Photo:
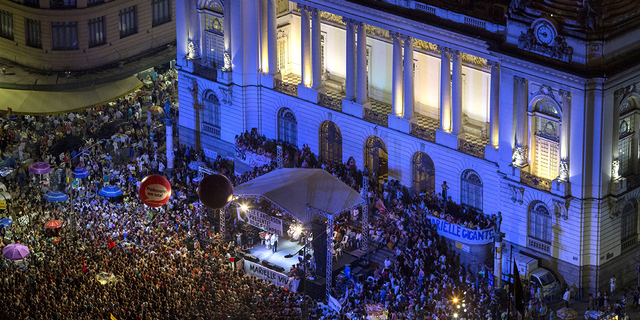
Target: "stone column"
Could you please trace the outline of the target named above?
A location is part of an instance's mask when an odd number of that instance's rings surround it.
[[[441,71],[440,86],[441,84],[440,93],[440,130],[447,132],[451,132],[451,85],[450,62],[450,49],[442,46],[438,46],[438,50],[441,51]]]
[[[341,19],[346,25],[346,98],[344,99],[351,101],[355,100],[356,96],[356,21],[352,19],[346,18]]]
[[[303,5],[297,5],[301,10],[301,79],[301,85],[308,87],[312,84],[311,55],[310,18],[310,10],[307,6]]]
[[[414,116],[414,82],[413,61],[413,38],[406,36],[404,39],[404,92],[403,96],[404,100],[403,106],[404,118],[407,119],[412,119]]]
[[[367,57],[366,52],[367,48],[366,43],[366,31],[365,24],[361,21],[358,25],[357,40],[358,38],[357,47],[357,103],[363,105],[367,104],[368,100],[367,65]]]
[[[276,0],[267,0],[267,35],[268,67],[268,74],[272,76],[278,74],[277,63],[277,32],[276,9]]]
[[[560,148],[560,159],[559,176],[560,180],[567,181],[569,180],[569,163],[570,141],[570,124],[571,119],[570,115],[571,109],[571,91],[559,90],[559,93],[562,99],[562,118]]]
[[[462,64],[462,52],[455,50],[452,54],[453,55],[452,72],[452,134],[457,135],[461,134],[463,132],[462,123],[462,119],[463,115],[462,110]]]
[[[173,137],[173,133],[172,126],[173,128],[174,119],[170,118],[165,118],[164,120],[166,131],[166,153],[167,165],[166,169],[168,172],[172,172],[174,168]]]
[[[500,75],[500,67],[498,62],[492,61],[488,61],[488,64],[491,68],[490,98],[490,131],[489,129],[490,146],[497,148],[499,147],[499,97]]]
[[[312,88],[316,90],[320,89],[322,85],[322,60],[321,37],[321,26],[320,11],[314,7],[310,9],[312,20],[312,63]]]
[[[498,229],[494,236],[494,251],[495,249],[494,258],[494,288],[500,288],[502,273],[502,235]]]
[[[199,29],[199,21],[198,17],[196,1],[192,0],[185,1],[186,9],[187,22],[188,40],[188,57],[191,59],[198,59],[200,56]]]
[[[403,84],[402,49],[402,43],[401,43],[403,36],[395,32],[390,32],[389,34],[393,39],[392,72],[392,101],[393,115],[397,117],[403,117]]]
[[[516,108],[516,142],[514,158],[514,164],[521,167],[528,164],[528,123],[527,119],[528,115],[527,110],[527,80],[521,77],[515,76],[514,79],[517,91]]]

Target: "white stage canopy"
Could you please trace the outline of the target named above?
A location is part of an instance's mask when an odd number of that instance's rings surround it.
[[[359,193],[323,169],[300,169],[279,169],[237,186],[234,190],[234,195],[241,197],[264,197],[283,209],[303,223],[310,222],[307,213],[307,205],[314,209],[318,210],[331,217],[353,208],[365,202]]]

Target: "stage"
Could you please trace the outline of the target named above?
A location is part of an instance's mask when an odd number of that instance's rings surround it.
[[[273,264],[282,267],[285,271],[282,273],[288,273],[293,265],[299,263],[298,258],[303,258],[296,253],[304,247],[302,245],[298,245],[298,241],[291,241],[285,238],[280,238],[278,242],[278,251],[274,253],[272,249],[268,249],[265,245],[259,244],[255,245],[251,248],[249,253],[257,258],[259,258],[261,263],[266,260]],[[355,262],[358,258],[346,253],[338,257],[336,262],[334,257],[333,270],[334,272],[343,269],[345,265]],[[309,247],[306,253],[313,255],[313,250]],[[292,255],[292,258],[286,258],[285,255]],[[338,273],[334,273],[335,276]]]
[[[300,244],[299,246],[297,241],[293,242],[288,239],[280,238],[278,241],[278,251],[274,253],[272,249],[268,249],[266,245],[258,244],[253,246],[250,250],[250,254],[260,259],[260,263],[266,260],[273,264],[281,267],[285,269],[284,274],[288,273],[293,265],[299,263],[298,257],[302,258],[302,256],[298,256],[297,252],[304,247]],[[292,255],[292,258],[286,258],[285,255]],[[312,250],[308,250],[309,253]]]

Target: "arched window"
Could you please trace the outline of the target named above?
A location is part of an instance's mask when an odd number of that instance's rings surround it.
[[[462,173],[461,182],[461,204],[468,206],[482,213],[483,205],[483,185],[481,180],[478,174],[474,170],[468,169]]]
[[[342,163],[342,138],[341,133],[337,125],[330,121],[324,121],[320,127],[320,156],[323,161],[330,161],[336,163]]]
[[[432,192],[435,188],[435,168],[432,160],[426,153],[422,152],[416,152],[412,159],[412,184],[413,192],[419,193],[425,190]]]
[[[629,240],[630,238],[637,237],[638,209],[637,203],[635,200],[631,200],[625,205],[621,216],[622,217],[621,224],[621,241]]]
[[[288,142],[293,145],[297,145],[297,124],[295,116],[291,110],[287,108],[284,108],[279,111],[278,118],[278,137],[280,141]]]
[[[382,140],[378,137],[374,136],[369,136],[366,141],[365,146],[364,163],[365,167],[369,170],[371,174],[377,173],[378,182],[387,178],[388,172],[388,155],[387,151],[386,146]]]
[[[217,69],[224,67],[224,17],[222,4],[215,0],[210,0],[200,5],[202,5],[200,10],[201,14],[202,25],[204,29],[203,37],[203,57],[209,67]]]
[[[551,237],[551,217],[550,212],[547,206],[541,201],[533,201],[529,207],[529,236],[536,239],[550,244],[552,240]]]
[[[203,95],[203,114],[204,112],[203,122],[220,128],[220,104],[218,98],[212,90],[206,90]]]
[[[552,180],[557,178],[559,173],[560,149],[561,113],[556,103],[552,100],[542,99],[536,103],[534,110],[534,124],[535,128],[534,151],[534,175]]]
[[[620,118],[619,122],[618,145],[618,158],[619,162],[618,175],[622,177],[633,174],[634,170],[633,164],[636,158],[634,155],[638,153],[636,127],[636,107],[634,99],[626,99],[622,101],[619,110]]]

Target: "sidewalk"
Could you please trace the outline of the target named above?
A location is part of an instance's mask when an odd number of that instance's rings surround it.
[[[622,296],[626,293],[627,297],[627,301],[625,311],[629,317],[629,319],[640,319],[640,306],[634,309],[632,300],[633,298],[633,291],[628,291],[618,290],[609,300],[611,304],[615,303],[622,300]],[[577,312],[578,317],[576,319],[580,320],[584,318],[584,314],[589,308],[589,302],[588,297],[579,301],[571,300],[569,304],[569,307]],[[548,305],[554,310],[554,316],[556,311],[564,307],[566,302],[562,301],[559,301]],[[553,319],[559,319],[561,318],[555,317]]]

